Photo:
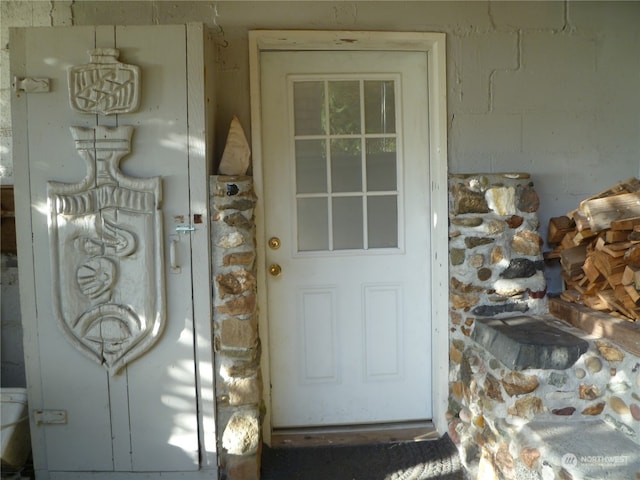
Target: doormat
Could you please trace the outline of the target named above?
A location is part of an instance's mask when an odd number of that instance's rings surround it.
[[[464,472],[457,449],[446,434],[438,440],[414,442],[402,442],[355,446],[294,447],[274,448],[263,446],[261,480],[431,480],[435,479],[446,480],[465,480]]]

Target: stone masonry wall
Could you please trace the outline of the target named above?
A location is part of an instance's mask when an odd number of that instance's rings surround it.
[[[213,176],[210,180],[212,223],[212,261],[214,280],[213,302],[214,310],[214,337],[218,447],[221,480],[256,480],[260,478],[261,425],[261,410],[262,386],[259,366],[260,348],[258,336],[255,260],[256,256],[254,210],[256,202],[252,177]]]
[[[638,442],[640,435],[640,359],[607,341],[596,339],[548,315],[540,247],[542,242],[536,231],[538,224],[536,213],[539,200],[529,176],[525,174],[478,175],[451,175],[449,180],[450,242],[450,369],[449,434],[458,447],[471,478],[512,479],[573,478],[560,461],[553,463],[548,440],[533,433],[531,421],[572,422],[582,436],[578,422],[603,420],[615,435]],[[471,338],[480,318],[513,319],[524,315],[586,340],[588,347],[575,363],[564,370],[531,368],[515,372]]]
[[[539,206],[539,199],[528,174],[505,174],[450,175],[449,182],[450,241],[449,245],[450,263],[450,290],[452,329],[465,335],[469,334],[469,318],[464,318],[468,313],[480,317],[510,316],[519,313],[535,314],[547,312],[546,285],[543,273],[544,267],[541,250],[542,240],[537,232],[539,221],[536,213]]]

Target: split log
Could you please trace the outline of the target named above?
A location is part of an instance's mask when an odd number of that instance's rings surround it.
[[[590,228],[594,231],[600,231],[610,227],[612,221],[636,217],[640,216],[640,192],[635,192],[590,200],[581,205],[581,209],[587,217]]]
[[[549,224],[547,240],[549,244],[553,244],[561,242],[562,238],[568,233],[574,232],[575,228],[575,222],[570,218],[566,216],[561,216],[559,217],[554,217],[549,220]]]
[[[586,245],[580,245],[562,251],[560,261],[562,268],[568,275],[573,276],[582,272],[582,267],[586,259],[586,252],[587,250]]]
[[[548,242],[556,245],[553,251],[545,255],[546,259],[559,258],[566,289],[561,296],[564,300],[585,305],[593,309],[619,316],[630,321],[640,320],[640,180],[632,178],[582,201],[579,208],[564,216],[552,218],[549,223]]]

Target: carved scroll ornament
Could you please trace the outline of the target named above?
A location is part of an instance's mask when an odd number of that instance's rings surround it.
[[[164,260],[162,236],[161,178],[136,178],[125,176],[119,169],[120,159],[129,153],[133,126],[112,128],[104,127],[87,128],[71,127],[76,149],[87,164],[87,176],[77,184],[48,182],[49,222],[54,307],[57,321],[65,336],[76,348],[106,368],[112,375],[153,346],[161,336],[165,321]]]

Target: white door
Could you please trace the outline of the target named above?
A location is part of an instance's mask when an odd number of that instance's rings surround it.
[[[272,419],[273,428],[286,427],[391,422],[431,418],[431,314],[430,285],[428,97],[426,53],[413,52],[293,52],[262,52],[261,57],[262,132],[268,308]]]
[[[187,29],[183,26],[145,27],[88,27],[24,29],[12,37],[13,74],[50,79],[50,93],[17,93],[14,104],[16,151],[26,155],[15,159],[17,203],[21,203],[21,284],[30,403],[35,467],[40,478],[90,478],[103,472],[127,472],[126,478],[135,478],[135,472],[174,472],[175,478],[188,478],[184,472],[197,473],[206,454],[201,448],[202,412],[199,408],[196,356],[198,348],[194,326],[190,233],[178,233],[175,228],[193,223],[190,201],[187,65]],[[123,113],[128,99],[140,105],[132,113]],[[109,70],[116,60],[126,65]],[[103,112],[91,113],[96,104]],[[136,74],[140,88],[136,94]]]

